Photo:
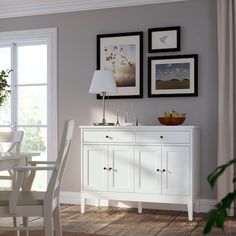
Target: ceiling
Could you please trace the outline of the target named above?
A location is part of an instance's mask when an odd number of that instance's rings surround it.
[[[188,0],[0,0],[0,18],[17,17],[22,16],[37,15],[64,12],[81,11],[85,10],[100,9],[118,7],[130,6],[151,4],[162,3],[174,2],[183,1],[190,1]]]

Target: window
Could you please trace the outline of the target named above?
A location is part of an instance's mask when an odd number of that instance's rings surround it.
[[[3,104],[0,108],[0,130],[4,131],[9,130],[24,130],[24,136],[21,148],[23,152],[33,152],[40,153],[40,160],[51,160],[51,158],[56,156],[57,150],[57,124],[57,119],[56,64],[56,29],[43,29],[41,30],[36,30],[9,32],[0,33],[0,69],[13,69],[10,80],[11,92],[8,101]],[[40,181],[34,184],[34,189],[44,189],[47,182],[47,176],[45,172],[39,172],[40,177]]]

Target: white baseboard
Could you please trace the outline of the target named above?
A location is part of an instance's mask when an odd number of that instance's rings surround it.
[[[217,200],[213,199],[200,199],[200,212],[204,213],[208,212],[212,209],[213,209],[217,202]]]
[[[80,205],[80,192],[61,192],[60,195],[60,203],[65,204],[71,204]]]
[[[186,206],[178,204],[169,204],[149,203],[143,203],[143,208],[150,209],[174,210],[183,211],[187,211],[187,210]],[[60,197],[60,202],[64,204],[74,204],[79,205],[80,203],[80,192],[61,192]],[[207,212],[213,208],[216,203],[216,200],[212,199],[200,199],[200,212],[204,213]],[[128,208],[132,207],[136,208],[137,207],[137,203],[136,202],[132,202],[126,201],[128,202],[114,201],[109,201],[109,205],[111,206],[120,207],[124,207]],[[94,199],[90,199],[86,201],[88,205],[93,205],[98,206],[96,205],[104,206],[108,206],[108,200],[100,200],[98,204],[98,201]]]

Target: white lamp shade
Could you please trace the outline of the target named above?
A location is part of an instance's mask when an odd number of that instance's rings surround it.
[[[97,69],[94,73],[92,81],[90,86],[89,93],[94,94],[99,94],[103,92],[110,93],[116,93],[117,91],[117,89],[114,76],[113,75],[112,71],[98,70]]]

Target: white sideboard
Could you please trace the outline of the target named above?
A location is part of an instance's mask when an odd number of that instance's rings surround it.
[[[200,139],[199,128],[194,126],[128,126],[130,127],[81,126],[81,212],[84,213],[86,200],[91,198],[112,200],[129,201],[138,201],[138,212],[142,213],[142,202],[186,204],[188,212],[188,218],[191,222],[193,218],[193,205],[196,204],[196,211],[199,211],[199,183]]]

